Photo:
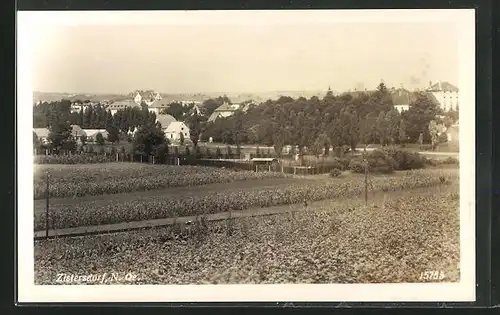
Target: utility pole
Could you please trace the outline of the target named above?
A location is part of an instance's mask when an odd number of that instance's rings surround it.
[[[368,163],[366,150],[366,146],[365,144],[363,155],[365,166],[365,205],[367,205],[368,199]]]

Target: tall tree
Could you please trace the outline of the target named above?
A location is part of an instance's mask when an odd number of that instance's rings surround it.
[[[403,117],[407,125],[407,133],[409,137],[411,142],[416,142],[418,139],[420,134],[422,133],[425,141],[430,138],[428,130],[428,126],[431,120],[435,120],[437,115],[441,114],[441,111],[437,103],[432,99],[425,93],[417,93],[415,99],[410,105],[409,110],[403,113]]]
[[[60,150],[72,151],[76,148],[76,144],[73,138],[72,133],[72,128],[70,125],[69,121],[56,121],[51,124],[49,131],[48,140],[52,149],[53,149],[56,154],[60,154]]]
[[[33,131],[33,147],[36,151],[37,150],[40,148],[41,144],[40,140],[37,134]]]
[[[376,124],[376,128],[378,141],[380,145],[385,146],[387,142],[387,121],[385,118],[386,114],[382,111],[381,111],[377,119]]]
[[[399,142],[403,147],[406,145],[408,138],[407,134],[406,133],[406,124],[404,119],[400,119],[399,130]]]
[[[330,139],[327,134],[326,132],[321,132],[316,140],[318,146],[319,145],[322,151],[323,150],[324,150],[324,154],[327,155],[328,155],[330,147]]]
[[[101,133],[97,133],[96,138],[96,142],[98,145],[103,146],[105,144],[105,140],[102,134]]]
[[[180,137],[179,139],[180,141],[180,145],[183,146],[185,141],[185,138],[183,132],[181,132],[179,133]]]
[[[439,134],[439,130],[438,125],[435,120],[431,120],[429,123],[428,128],[430,137],[431,137],[432,150],[435,150],[438,144]]]
[[[140,127],[134,136],[133,141],[133,151],[146,156],[150,156],[156,154],[161,153],[161,149],[166,147],[168,144],[168,142],[163,131],[154,125],[150,124],[145,125]]]
[[[386,119],[386,128],[387,126],[386,133],[387,141],[393,146],[398,139],[399,137],[399,126],[401,118],[399,113],[396,108],[392,110],[387,112],[385,119]]]
[[[196,148],[201,134],[201,122],[198,114],[194,112],[194,115],[190,117],[189,121],[190,137],[190,138]]]

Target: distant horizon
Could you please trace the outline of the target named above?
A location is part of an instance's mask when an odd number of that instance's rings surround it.
[[[70,91],[72,92],[65,91],[61,92],[57,91],[49,91],[33,90],[33,93],[54,94],[63,94],[86,95],[126,95],[134,92],[138,90],[146,91],[151,90],[159,93],[163,95],[175,95],[198,94],[220,94],[221,96],[225,94],[262,94],[284,92],[328,92],[328,86],[324,89],[290,89],[274,90],[252,91],[203,91],[181,92],[165,92],[160,90],[149,88],[142,88],[136,89],[126,92],[78,92]],[[332,88],[330,89],[334,92],[342,93],[344,92],[363,91],[366,89],[358,89],[354,88],[343,90]],[[423,86],[410,88],[405,86],[401,88],[411,91],[428,88],[429,84]],[[431,82],[434,84],[439,81],[443,82],[447,82],[457,87],[457,85],[447,80],[436,80]],[[385,84],[388,89],[394,88],[398,90],[402,86],[389,85]],[[367,91],[372,91],[376,89],[378,85],[370,88],[366,88]]]
[[[232,12],[218,12],[216,17],[210,13],[170,12],[165,24],[144,24],[130,21],[131,16],[124,22],[91,24],[92,13],[79,13],[88,20],[67,24],[54,22],[44,13],[36,13],[40,20],[31,23],[32,89],[38,91],[64,91],[70,94],[126,94],[138,88],[145,87],[165,94],[270,93],[277,91],[326,91],[329,86],[336,91],[374,89],[383,79],[388,87],[399,87],[402,83],[406,89],[425,88],[430,80],[447,81],[459,87],[459,75],[458,24],[444,18],[435,20],[402,19],[401,14],[392,17],[373,14],[374,20],[364,19],[353,22],[328,19],[316,20],[320,16],[326,17],[336,12],[311,12],[300,14],[288,11],[275,12],[248,12],[237,19]],[[109,12],[110,19],[119,15]],[[148,18],[144,12],[141,17]]]

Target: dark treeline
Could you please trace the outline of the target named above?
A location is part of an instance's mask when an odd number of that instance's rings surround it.
[[[156,121],[156,115],[148,110],[144,103],[141,108],[137,107],[128,107],[118,111],[113,115],[103,106],[99,104],[82,109],[78,112],[71,113],[71,102],[67,100],[61,100],[61,101],[49,103],[45,102],[38,105],[34,106],[33,110],[34,116],[34,128],[50,128],[51,125],[59,121],[67,121],[71,125],[78,125],[82,128],[87,129],[106,129],[112,126],[122,132],[132,131],[137,127],[144,125],[148,121]]]

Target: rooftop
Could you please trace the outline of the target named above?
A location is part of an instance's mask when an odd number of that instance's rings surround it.
[[[39,138],[47,138],[50,132],[48,128],[33,128],[34,132],[36,133]]]
[[[455,86],[445,81],[438,81],[438,82],[430,86],[427,90],[427,91],[432,92],[437,92],[441,91],[450,92],[459,92],[459,89]]]
[[[108,105],[107,109],[112,110],[112,109],[115,110],[125,109],[127,107],[139,107],[133,100],[127,99],[125,100],[116,101]]]
[[[167,129],[170,124],[177,121],[174,117],[168,114],[161,114],[163,115],[158,115],[156,116],[157,122],[161,123],[162,129]]]

